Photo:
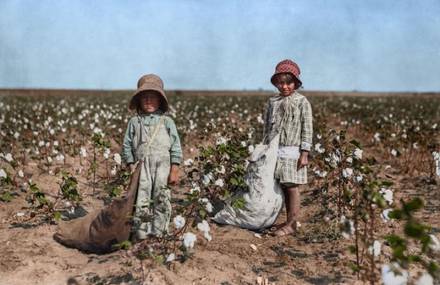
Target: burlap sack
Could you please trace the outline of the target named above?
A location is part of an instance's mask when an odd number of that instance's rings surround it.
[[[56,241],[68,247],[76,248],[83,251],[93,253],[107,253],[117,249],[115,245],[129,239],[132,222],[132,218],[139,180],[141,165],[139,162],[136,169],[132,175],[130,181],[128,188],[123,197],[114,199],[110,205],[100,210],[93,212],[82,218],[60,224],[59,228],[53,237]]]

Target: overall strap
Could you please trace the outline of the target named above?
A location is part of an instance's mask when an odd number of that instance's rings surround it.
[[[150,147],[160,128],[164,121],[164,117],[162,115],[158,123],[156,124],[152,134],[146,146],[147,148]],[[142,122],[142,120],[140,116],[138,116],[138,122],[139,136],[138,143],[136,151],[141,147],[142,141],[142,134],[145,127]]]
[[[147,144],[146,148],[150,147],[160,128],[164,121],[164,117],[162,115],[158,123],[156,124],[151,137],[150,138],[150,139]]]

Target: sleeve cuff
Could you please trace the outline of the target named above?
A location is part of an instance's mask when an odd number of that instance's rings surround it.
[[[136,162],[134,160],[134,157],[132,156],[125,156],[124,154],[123,159],[126,164],[132,163]]]
[[[311,149],[311,144],[307,142],[302,142],[301,145],[301,150],[310,151]]]
[[[180,157],[171,157],[171,164],[175,164],[180,165],[182,160],[182,158]]]

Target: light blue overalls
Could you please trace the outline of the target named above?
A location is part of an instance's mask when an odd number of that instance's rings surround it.
[[[160,236],[168,232],[168,228],[171,215],[171,195],[170,190],[167,186],[170,172],[170,153],[171,143],[169,135],[164,122],[164,117],[161,117],[157,124],[147,126],[143,124],[141,116],[139,117],[137,130],[133,141],[139,145],[136,145],[135,160],[142,164],[141,167],[134,219],[134,227],[138,239],[144,239],[149,235]],[[136,137],[137,133],[141,136]]]

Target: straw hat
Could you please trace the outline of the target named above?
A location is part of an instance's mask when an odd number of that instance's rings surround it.
[[[296,63],[289,59],[285,59],[277,64],[275,69],[275,73],[272,75],[271,80],[272,85],[276,85],[275,79],[278,74],[285,73],[289,73],[293,75],[294,76],[295,84],[295,89],[297,89],[302,86],[302,83],[300,79],[299,80],[300,71],[299,67]]]
[[[144,75],[138,80],[136,92],[133,95],[130,101],[129,105],[129,109],[134,110],[138,108],[139,102],[139,98],[141,93],[147,91],[155,91],[160,97],[160,104],[159,108],[164,112],[168,111],[169,106],[168,101],[166,95],[164,91],[164,85],[162,79],[158,76],[154,74],[147,74],[149,75]]]

